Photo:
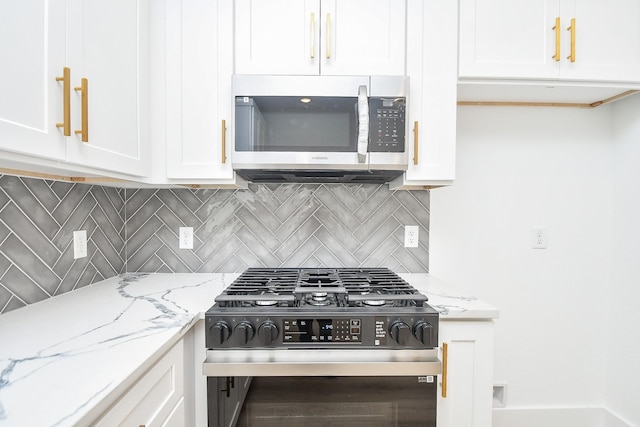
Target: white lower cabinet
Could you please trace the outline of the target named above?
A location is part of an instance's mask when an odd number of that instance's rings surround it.
[[[492,422],[493,370],[494,324],[492,320],[480,320],[476,321],[466,320],[445,321],[441,319],[439,328],[440,342],[447,345],[447,373],[446,380],[442,377],[437,409],[437,426],[442,427],[484,427],[491,426]],[[444,363],[444,356],[441,352],[440,356]],[[446,397],[444,391],[446,386]]]
[[[185,427],[184,366],[184,356],[183,341],[181,341],[170,350],[123,395],[94,425],[96,427],[133,426],[158,427]]]

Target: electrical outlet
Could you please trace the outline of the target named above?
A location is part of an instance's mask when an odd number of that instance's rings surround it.
[[[179,227],[179,249],[193,249],[193,227]]]
[[[404,229],[405,230],[404,247],[409,248],[417,248],[419,245],[418,239],[419,231],[419,226],[414,226],[406,225]]]
[[[82,258],[87,256],[87,237],[86,230],[82,230],[78,231],[74,231],[73,234],[74,259]]]
[[[546,227],[537,226],[532,229],[532,249],[547,249],[547,231]]]

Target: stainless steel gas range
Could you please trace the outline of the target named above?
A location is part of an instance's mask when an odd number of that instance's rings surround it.
[[[302,420],[299,425],[324,425],[328,422],[337,422],[341,425],[396,426],[411,426],[411,418],[420,426],[435,425],[436,376],[441,373],[442,365],[438,358],[438,312],[427,304],[427,298],[395,273],[386,268],[294,269],[252,269],[245,270],[220,296],[205,314],[207,357],[202,370],[208,376],[209,426],[296,425],[294,420]],[[376,392],[367,397],[364,389],[359,397],[340,396],[351,387],[365,385]],[[417,405],[424,409],[407,415],[402,407]],[[368,409],[362,411],[361,417],[354,416],[365,402]],[[275,389],[281,397],[275,402],[271,401]],[[304,395],[306,404],[296,401]],[[318,409],[317,405],[325,405],[326,410]],[[313,406],[306,413],[304,406]],[[253,385],[247,390],[253,376]],[[318,390],[331,391],[318,394]]]

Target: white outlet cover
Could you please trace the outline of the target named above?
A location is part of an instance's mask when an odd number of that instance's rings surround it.
[[[418,238],[419,234],[419,227],[414,225],[406,225],[404,229],[405,230],[404,243],[404,248],[415,248],[419,247],[419,242]]]
[[[87,237],[86,230],[82,230],[78,231],[74,231],[73,234],[74,259],[82,258],[87,256]]]
[[[179,227],[179,249],[193,249],[193,227]]]

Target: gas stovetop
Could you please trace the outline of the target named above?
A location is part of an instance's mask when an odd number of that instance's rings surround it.
[[[392,271],[386,268],[294,269],[268,269],[252,268],[247,270],[239,277],[219,296],[215,300],[220,307],[270,307],[275,310],[285,307],[307,307],[311,309],[323,309],[337,307],[422,307],[427,298]]]
[[[215,304],[205,313],[206,329],[206,344],[209,349],[282,348],[401,348],[422,349],[437,347],[438,312],[425,303],[428,298],[387,268],[360,268],[316,269],[302,268],[266,269],[250,268],[243,273],[215,299]]]

